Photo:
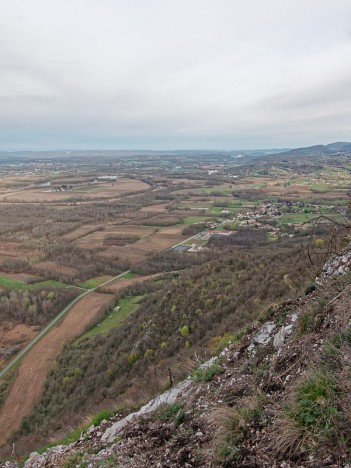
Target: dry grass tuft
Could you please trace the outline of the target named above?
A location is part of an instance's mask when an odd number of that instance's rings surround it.
[[[262,417],[264,398],[260,394],[259,396],[249,397],[240,401],[238,408],[234,407],[222,407],[214,409],[208,417],[209,424],[214,430],[212,453],[214,463],[219,464],[236,461],[239,461],[241,457],[241,450],[248,433],[249,429],[252,424],[259,424]]]

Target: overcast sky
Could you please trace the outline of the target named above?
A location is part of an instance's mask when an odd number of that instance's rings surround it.
[[[291,147],[335,141],[351,141],[351,0],[0,0],[0,150],[15,149],[103,148],[118,149],[221,149]]]

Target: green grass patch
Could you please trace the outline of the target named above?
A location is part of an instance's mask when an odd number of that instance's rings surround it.
[[[115,416],[118,411],[118,409],[117,409],[111,408],[113,409],[106,409],[102,410],[95,415],[92,419],[91,422],[94,426],[98,426],[103,420],[107,420],[111,418],[113,416]]]
[[[317,371],[303,379],[297,388],[293,403],[286,408],[287,415],[294,420],[302,430],[315,435],[318,437],[329,438],[334,427],[336,419],[339,415],[337,405],[338,390],[336,381],[332,374],[327,371]]]
[[[104,276],[92,278],[82,283],[79,283],[79,286],[86,289],[92,289],[97,287],[109,280],[112,279],[112,276],[108,276],[106,275]]]
[[[200,195],[205,194],[212,196],[225,196],[229,195],[233,192],[234,188],[232,187],[227,187],[219,186],[217,187],[210,187],[206,188],[196,189],[196,192],[200,194]]]
[[[70,285],[54,280],[47,280],[41,281],[34,283],[27,283],[17,280],[12,279],[4,276],[0,276],[0,285],[6,287],[13,289],[38,289],[46,287],[60,288],[64,288],[71,287]]]
[[[100,185],[87,185],[89,186],[84,186],[77,188],[72,191],[76,192],[84,192],[97,191],[101,189],[103,187]]]
[[[229,208],[227,207],[219,207],[215,206],[209,210],[214,213],[220,213],[223,211],[221,210],[226,210]]]
[[[246,334],[247,330],[244,328],[233,334],[229,334],[227,333],[222,336],[213,337],[209,342],[209,346],[211,349],[215,349],[217,355],[226,347],[232,344],[236,343],[241,340],[244,335]]]
[[[229,230],[234,231],[238,228],[239,224],[239,222],[223,222],[225,223],[219,225],[214,229],[219,230]]]
[[[193,372],[192,377],[195,382],[208,382],[212,380],[216,375],[220,375],[224,373],[225,371],[223,367],[216,363],[209,367],[204,367],[202,368],[200,367]]]
[[[136,311],[139,307],[139,303],[144,296],[134,296],[125,299],[121,299],[116,307],[97,325],[92,328],[80,337],[77,341],[78,342],[86,338],[99,334],[108,332],[110,329],[118,327],[125,319],[127,317]]]
[[[190,246],[194,244],[197,245],[203,245],[207,243],[207,240],[193,239],[183,242],[183,245],[187,245]]]
[[[5,276],[0,276],[0,285],[6,287],[16,289],[22,289],[26,287],[27,286],[24,282],[12,279]]]
[[[176,429],[187,419],[187,413],[183,407],[183,404],[179,402],[172,403],[174,404],[165,403],[161,404],[153,413],[151,417],[152,420],[166,422],[173,420],[173,428]]]
[[[314,213],[285,213],[279,218],[278,219],[278,224],[282,225],[283,224],[295,224],[304,223],[314,218],[318,217],[318,214]]]
[[[204,216],[190,216],[185,218],[184,219],[184,224],[188,225],[202,222],[209,221],[213,220],[213,218]]]
[[[57,281],[58,280],[45,280],[40,282],[29,284],[25,284],[25,287],[29,289],[38,289],[44,287],[49,287],[62,289],[65,288],[72,287],[71,285]]]
[[[39,454],[43,454],[46,450],[52,447],[59,445],[65,445],[65,446],[77,441],[80,437],[82,432],[86,431],[91,425],[90,422],[88,423],[83,425],[77,428],[73,431],[63,438],[59,440],[51,442],[43,446],[36,450]],[[25,458],[28,460],[29,456]]]
[[[131,279],[137,276],[135,273],[131,272],[127,272],[125,273],[118,278],[119,279]]]
[[[169,420],[178,414],[181,410],[183,405],[179,402],[176,402],[172,404],[166,404],[168,403],[163,404],[155,411],[153,415],[153,419],[158,420],[165,422]]]

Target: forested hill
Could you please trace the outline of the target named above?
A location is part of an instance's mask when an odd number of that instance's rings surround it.
[[[130,402],[139,403],[153,397],[165,387],[182,379],[196,366],[213,355],[219,345],[254,322],[262,312],[268,310],[271,306],[304,290],[310,282],[312,272],[306,255],[301,255],[301,242],[305,242],[305,237],[284,237],[274,242],[274,249],[265,232],[256,229],[240,228],[236,234],[225,240],[218,238],[211,241],[207,250],[194,256],[168,252],[161,254],[142,266],[143,272],[150,274],[162,270],[175,272],[158,281],[149,281],[132,286],[123,291],[117,299],[128,300],[135,297],[141,298],[140,307],[117,328],[113,328],[106,333],[91,335],[72,343],[65,343],[63,349],[46,381],[43,395],[31,415],[23,421],[22,427],[15,440],[17,450],[22,451],[47,442],[49,438],[58,438],[68,432],[72,426],[79,426],[83,419],[99,410]]]
[[[42,454],[32,453],[25,466],[129,466],[135,468],[147,466],[178,467],[221,467],[285,466],[294,467],[350,466],[351,423],[350,400],[351,378],[350,370],[351,358],[351,279],[349,271],[351,253],[345,253],[327,263],[324,273],[306,293],[293,300],[287,300],[271,308],[242,334],[237,334],[217,349],[217,356],[193,372],[190,377],[135,413],[124,409],[108,420],[100,421],[107,413],[103,414],[74,442],[67,446],[53,447]]]

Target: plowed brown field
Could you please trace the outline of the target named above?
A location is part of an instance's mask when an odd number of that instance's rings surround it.
[[[110,198],[114,196],[119,196],[123,193],[128,193],[136,191],[145,191],[150,188],[149,184],[140,180],[125,178],[119,178],[115,183],[106,182],[95,185],[84,185],[72,191],[51,191],[53,188],[24,190],[0,194],[0,201],[21,202],[44,202],[61,201],[74,198],[85,198],[89,199],[102,198]]]
[[[61,322],[48,332],[23,358],[19,366],[16,378],[13,384],[9,394],[3,406],[0,411],[0,445],[3,445],[8,440],[12,433],[20,427],[23,417],[29,415],[32,409],[38,400],[42,392],[46,377],[62,348],[62,343],[72,339],[84,332],[87,327],[92,323],[102,308],[113,300],[113,295],[92,292],[81,299],[70,311]]]
[[[101,291],[109,293],[115,293],[125,288],[134,284],[154,279],[155,279],[163,274],[162,273],[158,273],[156,274],[144,276],[138,276],[133,278],[125,279],[117,279],[99,289],[99,291]]]

